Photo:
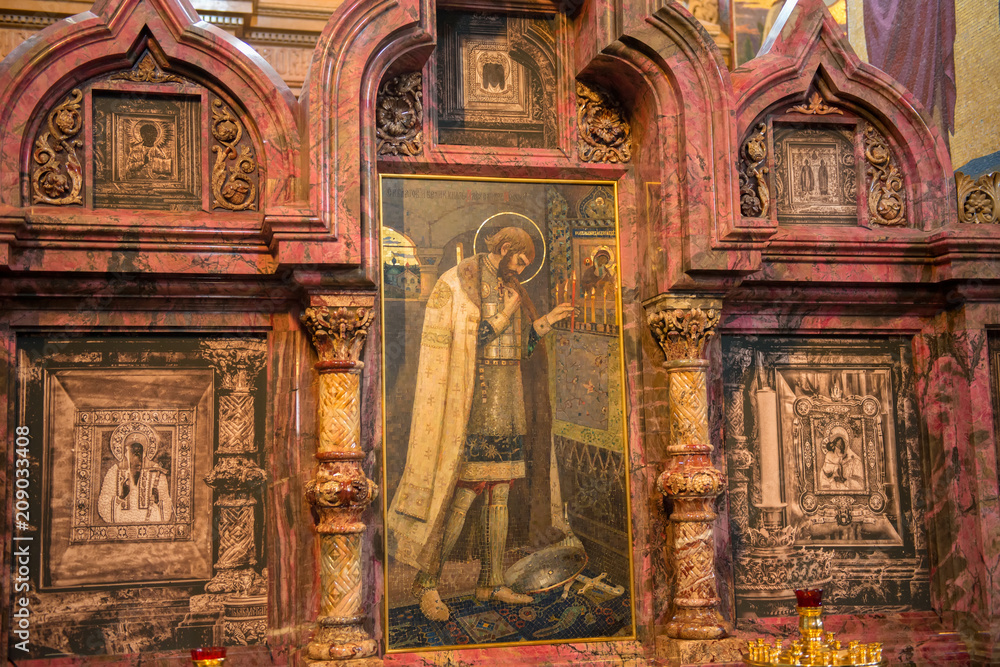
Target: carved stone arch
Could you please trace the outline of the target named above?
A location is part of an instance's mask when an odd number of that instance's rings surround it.
[[[556,101],[561,91],[559,84],[559,70],[555,50],[555,44],[546,39],[530,24],[527,30],[519,30],[513,36],[511,44],[511,57],[539,77],[541,86],[548,100],[547,109],[554,110],[556,106]],[[553,135],[548,143],[554,146],[559,144],[560,133],[559,120],[553,110],[545,120],[545,131]],[[540,67],[539,63],[547,63]]]
[[[375,110],[378,87],[384,76],[421,69],[432,48],[436,28],[432,3],[427,0],[380,1],[352,0],[341,5],[328,22],[318,41],[299,103],[307,114],[308,142],[312,149],[308,166],[311,208],[318,216],[317,225],[329,238],[328,252],[316,260],[321,265],[336,265],[362,268],[369,281],[377,280],[378,270],[377,200]]]
[[[954,189],[947,149],[938,131],[924,120],[920,103],[897,82],[884,73],[857,58],[839,27],[820,2],[801,0],[783,27],[775,26],[776,37],[767,52],[736,70],[733,75],[741,155],[747,140],[767,118],[790,109],[804,109],[803,119],[833,118],[835,108],[871,126],[885,139],[893,158],[898,160],[904,183],[901,195],[906,199],[908,227],[924,231],[936,229],[947,223],[951,214],[946,205]],[[744,232],[761,240],[769,237],[778,228],[774,210],[770,214],[770,224]]]
[[[614,94],[631,120],[636,174],[646,192],[638,194],[654,203],[646,212],[649,218],[640,228],[640,248],[648,248],[649,256],[641,260],[648,281],[643,293],[650,296],[680,287],[724,269],[746,272],[746,257],[734,262],[723,251],[725,231],[733,226],[737,188],[730,160],[736,146],[730,81],[718,48],[698,21],[680,5],[671,4],[634,26],[627,27],[620,37],[602,50],[578,75],[582,81],[592,81]]]
[[[34,138],[21,135],[23,129],[32,125],[30,120],[46,113],[76,87],[117,70],[130,70],[152,42],[156,64],[214,91],[246,110],[245,117],[253,120],[260,160],[274,174],[292,174],[301,156],[293,95],[277,74],[263,59],[249,51],[228,33],[201,20],[186,0],[99,0],[90,11],[52,25],[17,48],[9,62],[27,62],[25,67],[0,69],[0,92],[7,100],[17,96],[41,100],[34,110],[23,104],[7,108],[0,118],[0,142],[5,156],[0,164],[0,201],[9,206],[22,206],[19,173],[26,147]],[[280,214],[299,198],[299,183],[275,181],[261,184],[260,210],[264,215]],[[54,43],[61,45],[57,51],[48,46]],[[93,57],[98,49],[102,57]]]

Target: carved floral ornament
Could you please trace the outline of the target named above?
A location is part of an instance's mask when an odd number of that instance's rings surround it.
[[[80,107],[83,96],[81,90],[73,89],[70,96],[49,113],[46,123],[36,139],[33,154],[34,167],[31,177],[31,200],[33,204],[43,203],[53,205],[82,204],[83,170],[76,151],[84,146],[76,137],[82,128],[83,118]]]
[[[257,165],[252,148],[248,145],[240,145],[243,135],[243,126],[220,99],[214,99],[212,105],[212,135],[220,145],[212,145],[212,151],[216,156],[211,175],[211,188],[213,196],[213,208],[220,208],[233,211],[256,210],[257,190],[256,179],[252,176],[257,170]]]
[[[618,103],[607,93],[589,87],[578,81],[576,85],[577,96],[578,146],[579,158],[585,162],[625,163],[631,161],[631,128]]]
[[[869,183],[868,202],[869,222],[874,225],[902,227],[907,225],[905,218],[905,204],[902,174],[896,166],[886,138],[871,125],[866,125],[863,136],[865,157],[868,164],[866,171]]]
[[[1000,217],[1000,172],[985,174],[975,181],[970,177],[961,172],[955,172],[958,208],[958,218],[961,223],[985,223],[994,224],[998,222]]]
[[[365,306],[332,307],[320,306],[307,308],[301,317],[303,323],[311,333],[313,342],[321,361],[351,361],[359,364],[360,354],[367,336],[368,328],[374,317],[374,308]]]
[[[843,115],[843,111],[831,105],[826,104],[819,92],[814,92],[810,97],[808,103],[794,106],[789,109],[789,113],[797,113],[809,115],[827,115],[834,114]]]
[[[383,83],[377,95],[376,108],[376,121],[377,155],[401,155],[414,156],[422,153],[422,75],[418,71],[400,75]]]
[[[741,215],[749,217],[764,217],[768,215],[770,200],[768,186],[765,176],[768,172],[768,167],[764,166],[767,156],[767,146],[766,127],[765,123],[760,123],[756,131],[747,141],[743,148],[743,158],[740,162],[739,177]]]
[[[706,310],[699,308],[667,308],[649,314],[647,320],[658,343],[664,351],[668,362],[685,359],[702,359],[705,345],[714,333],[720,319],[720,312],[712,307]]]
[[[179,76],[168,74],[164,74],[159,68],[151,54],[147,52],[138,62],[132,70],[116,73],[111,76],[111,80],[124,80],[132,82],[160,84],[161,83],[183,83],[183,79]]]

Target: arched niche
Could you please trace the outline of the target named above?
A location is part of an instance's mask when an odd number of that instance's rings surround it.
[[[634,397],[656,389],[661,354],[647,332],[640,300],[706,279],[716,288],[747,269],[746,257],[725,253],[719,228],[733,213],[736,184],[731,155],[736,150],[732,95],[727,71],[713,42],[687,10],[673,4],[649,16],[613,15],[623,29],[587,58],[574,48],[607,28],[607,19],[583,9],[572,17],[554,11],[548,3],[531,3],[530,9],[552,17],[559,46],[555,90],[559,145],[549,149],[454,145],[439,141],[431,108],[436,94],[427,79],[434,69],[437,7],[432,3],[343,4],[329,22],[315,54],[303,103],[309,115],[313,201],[341,240],[345,264],[361,267],[365,282],[378,283],[379,176],[412,175],[599,180],[617,183],[622,238],[620,267],[625,277],[627,392]],[[631,456],[644,464],[633,471],[632,517],[637,557],[634,572],[640,642],[628,651],[652,651],[659,623],[671,600],[665,582],[669,571],[658,539],[665,521],[653,483],[664,457],[659,444],[658,426],[644,427],[643,418],[659,425],[662,416],[651,403],[634,412],[629,424]],[[577,82],[606,94],[632,128],[631,156],[627,161],[589,162],[580,153]],[[383,391],[379,371],[383,354],[378,345],[369,345],[364,352],[362,438],[366,447],[377,448],[382,440]],[[379,114],[397,101],[408,119],[416,118],[397,150],[385,150]],[[385,596],[380,563],[364,555],[364,603],[366,614]],[[318,282],[309,289],[311,305],[321,309],[333,287]],[[380,552],[380,535],[365,537],[365,554]],[[569,655],[564,647],[545,648],[549,655]],[[370,340],[379,340],[382,323],[374,323]],[[450,2],[446,9],[472,9],[471,4]],[[370,523],[382,523],[375,512]]]
[[[804,263],[795,268],[795,257],[809,255],[817,242],[834,241],[842,244],[835,257],[810,259],[824,265],[853,256],[866,256],[867,278],[874,281],[879,274],[919,280],[918,276],[887,266],[903,253],[928,257],[934,254],[934,233],[965,234],[953,227],[954,184],[948,151],[937,130],[925,122],[918,101],[887,75],[857,58],[840,29],[821,5],[810,0],[798,2],[784,23],[774,28],[765,52],[733,72],[739,145],[738,164],[742,203],[734,227],[726,230],[727,238],[743,239],[747,247],[762,251],[764,276],[785,280],[803,279]],[[835,202],[834,190],[819,192],[818,159],[824,168],[833,156],[846,177],[835,182],[853,190]],[[830,271],[829,280],[837,281],[837,271]],[[833,148],[841,141],[843,150]]]
[[[91,11],[57,23],[27,40],[7,58],[0,74],[0,87],[6,99],[34,100],[34,104],[7,105],[0,119],[0,141],[4,156],[0,171],[0,197],[9,219],[18,220],[18,242],[45,238],[51,249],[61,248],[81,269],[100,270],[108,266],[107,240],[158,238],[162,244],[150,257],[150,269],[168,272],[198,272],[210,265],[193,263],[169,244],[188,244],[195,254],[212,254],[204,239],[239,249],[213,270],[230,273],[273,273],[282,251],[272,236],[289,217],[308,220],[301,212],[304,189],[298,175],[302,157],[293,96],[271,67],[229,34],[200,20],[188,3],[151,0],[98,2]],[[44,254],[27,265],[13,252],[11,269],[64,269],[67,255]],[[44,231],[47,225],[71,225],[77,232],[70,239]],[[49,255],[59,264],[47,265]]]

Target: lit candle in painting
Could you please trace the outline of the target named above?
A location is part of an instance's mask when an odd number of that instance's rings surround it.
[[[760,464],[763,507],[781,507],[781,487],[780,458],[777,421],[776,391],[769,388],[761,388],[756,393],[756,398],[760,423],[759,427],[761,454]]]

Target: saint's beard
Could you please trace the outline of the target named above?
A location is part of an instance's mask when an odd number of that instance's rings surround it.
[[[497,271],[497,276],[501,282],[513,286],[519,283],[519,273],[512,268],[515,256],[513,252],[509,252],[501,258]]]

